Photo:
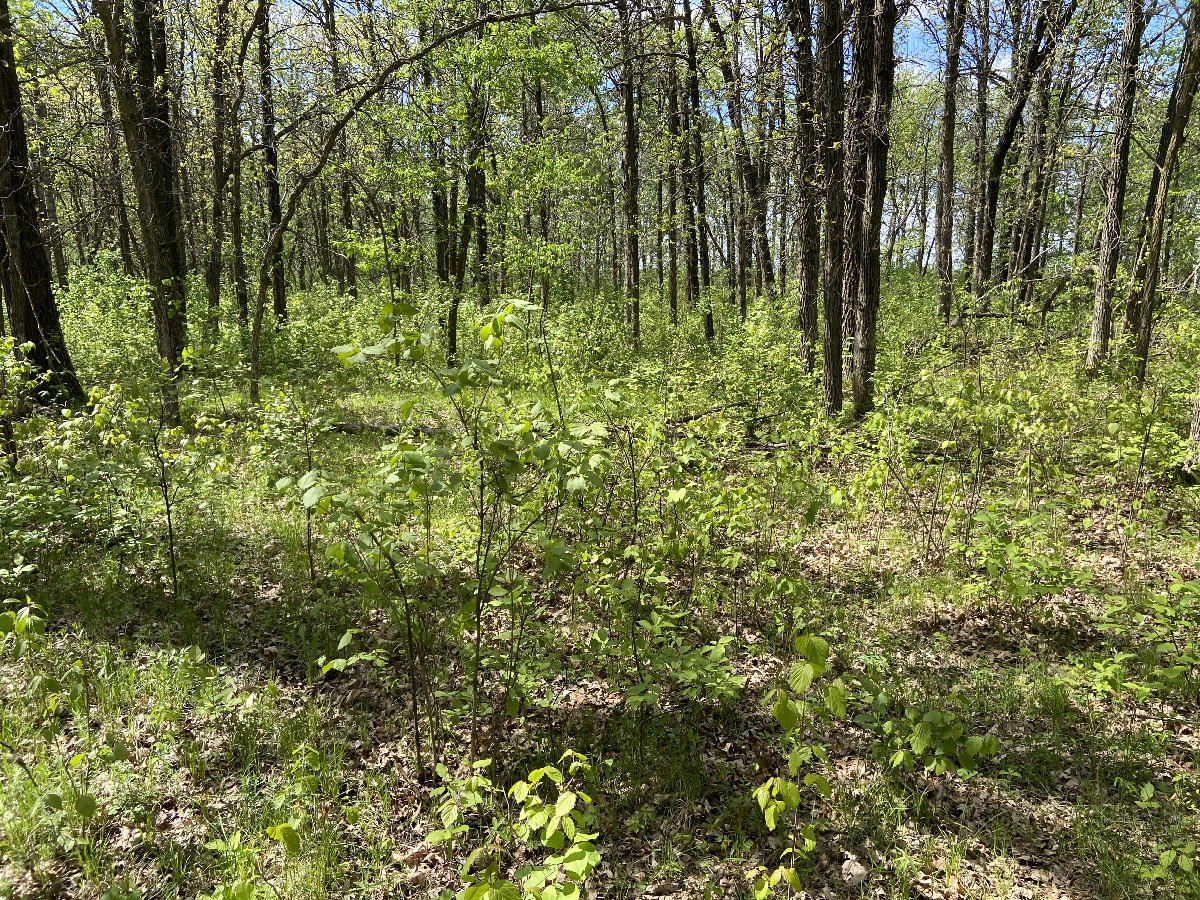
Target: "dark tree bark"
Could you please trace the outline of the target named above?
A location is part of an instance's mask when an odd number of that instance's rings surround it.
[[[274,232],[278,227],[282,217],[273,83],[270,52],[270,2],[264,4],[258,32],[258,53],[260,84],[260,97],[263,155],[263,178],[266,191],[268,232]],[[273,313],[279,323],[286,322],[288,314],[283,259],[283,243],[282,239],[274,246],[268,268],[270,275]]]
[[[982,300],[991,280],[995,236],[996,218],[1001,182],[1009,152],[1016,137],[1033,84],[1033,79],[1054,48],[1058,34],[1067,24],[1075,8],[1075,0],[1071,0],[1070,4],[1057,19],[1054,28],[1050,28],[1049,13],[1045,7],[1036,21],[1026,54],[1014,76],[1010,94],[1010,104],[999,134],[996,147],[991,156],[982,202],[980,222],[977,234],[973,279],[973,296],[977,303]],[[1046,0],[1047,5],[1055,0]]]
[[[349,171],[343,171],[339,177],[339,193],[341,225],[346,246],[342,255],[342,266],[339,276],[339,290],[344,288],[352,298],[357,297],[357,260],[352,240],[353,232],[353,185]],[[323,0],[324,28],[330,56],[330,69],[334,90],[340,95],[346,90],[346,81],[340,57],[340,40],[334,0]],[[346,167],[349,163],[346,136],[344,130],[338,139],[337,156]]]
[[[812,46],[812,12],[809,0],[793,0],[789,5],[789,25],[794,39],[797,82],[796,106],[797,210],[796,230],[799,247],[797,322],[802,338],[801,354],[809,372],[813,371],[817,342],[817,308],[820,280],[820,214],[818,141],[816,124],[817,88]]]
[[[715,329],[709,289],[711,284],[711,271],[705,189],[706,174],[701,125],[701,110],[698,67],[698,55],[691,11],[690,0],[683,0],[685,44],[687,60],[687,83],[689,107],[688,121],[691,144],[691,181],[693,189],[695,238],[698,258],[698,283],[694,301],[704,305],[704,330],[706,339],[712,341],[715,337]]]
[[[1135,376],[1139,384],[1144,384],[1157,295],[1160,257],[1172,183],[1200,77],[1200,3],[1190,3],[1182,51],[1161,134],[1147,200],[1142,239],[1139,246],[1134,278],[1134,292],[1129,301],[1131,307],[1136,306]]]
[[[211,92],[213,122],[211,139],[212,161],[210,224],[210,244],[206,267],[206,281],[208,308],[207,327],[211,337],[216,335],[219,330],[221,286],[224,265],[223,256],[225,237],[225,199],[227,180],[226,162],[228,90],[226,72],[226,56],[229,34],[229,0],[217,0],[214,16],[214,45],[211,70],[212,85]]]
[[[823,263],[823,402],[829,412],[842,410],[842,342],[844,218],[845,206],[844,177],[844,55],[842,9],[840,0],[820,0],[818,16],[817,57],[822,87],[822,117],[824,129],[822,155],[826,187],[825,194]]]
[[[867,75],[871,84],[870,99],[861,135],[864,161],[864,192],[862,236],[862,264],[856,305],[853,378],[852,385],[853,414],[857,419],[873,408],[877,321],[880,301],[880,236],[884,203],[887,187],[891,108],[894,89],[894,33],[897,15],[896,0],[863,0],[870,3],[869,28],[873,69]]]
[[[946,33],[947,51],[943,85],[943,105],[940,128],[935,221],[936,267],[938,282],[938,300],[937,313],[944,321],[949,322],[954,294],[953,231],[955,176],[955,162],[954,145],[957,116],[957,88],[960,64],[960,53],[964,30],[967,0],[947,0],[949,7],[946,17]]]
[[[48,373],[51,381],[75,399],[85,399],[66,346],[54,293],[48,250],[40,229],[36,184],[31,168],[13,44],[13,29],[7,0],[0,0],[0,164],[0,222],[4,230],[0,247],[0,274],[3,278],[11,333],[17,345],[31,344],[26,357],[36,370]]]
[[[178,167],[174,142],[165,25],[159,0],[130,0],[128,8],[124,0],[95,0],[93,9],[103,25],[114,90],[134,178],[149,281],[151,288],[157,350],[174,380],[178,378],[186,344],[186,263],[179,202]],[[168,387],[163,398],[169,420],[179,421],[178,401],[173,387]]]
[[[238,136],[233,148],[231,203],[230,220],[232,252],[232,273],[239,328],[245,330],[249,324],[249,303],[247,274],[244,251],[242,174],[242,144],[239,127],[235,122],[232,131]]]
[[[725,87],[725,105],[729,115],[734,144],[734,156],[739,172],[739,183],[745,193],[745,214],[754,239],[754,252],[758,259],[758,274],[768,297],[773,297],[775,292],[775,278],[772,253],[767,226],[767,211],[766,186],[760,161],[755,159],[747,140],[742,107],[742,87],[735,68],[736,56],[732,54],[727,37],[712,0],[703,0],[706,17],[713,34],[715,48]]]
[[[681,128],[678,75],[675,62],[672,58],[669,62],[667,92],[668,110],[667,121],[668,139],[666,187],[667,195],[666,227],[667,257],[666,279],[670,319],[672,326],[678,323],[678,252],[679,238],[678,215],[678,167],[677,160],[680,150]],[[672,38],[674,34],[674,8],[673,1],[667,5],[667,17]]]
[[[845,205],[843,261],[843,287],[842,332],[844,369],[847,376],[852,375],[855,361],[853,348],[857,333],[859,285],[864,258],[864,229],[868,221],[866,134],[873,100],[873,80],[877,72],[875,56],[876,44],[873,32],[874,0],[861,0],[854,5],[854,19],[851,28],[852,69],[846,113],[845,148]]]

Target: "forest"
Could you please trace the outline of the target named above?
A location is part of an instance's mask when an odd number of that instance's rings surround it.
[[[1200,898],[1200,140],[1191,114],[1200,76],[1199,0],[28,0],[0,1],[0,898],[111,900],[834,898]]]

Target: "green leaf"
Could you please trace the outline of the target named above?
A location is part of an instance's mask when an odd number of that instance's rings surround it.
[[[811,662],[802,662],[794,664],[788,673],[788,684],[796,694],[802,694],[808,690],[816,674],[816,670]]]
[[[267,836],[273,839],[282,842],[285,846],[289,855],[295,855],[299,853],[301,844],[299,834],[289,822],[285,822],[267,829]]]
[[[816,675],[822,674],[826,668],[829,652],[829,643],[819,636],[804,634],[796,638],[796,650],[812,664]]]
[[[799,714],[798,707],[783,691],[779,691],[776,702],[772,709],[773,716],[786,733],[794,730],[798,724]]]
[[[95,815],[98,809],[98,804],[96,799],[91,793],[82,793],[76,796],[74,805],[77,812],[85,823],[90,821]]]
[[[555,814],[558,818],[566,815],[575,808],[577,798],[575,793],[568,791],[561,794],[556,803]]]

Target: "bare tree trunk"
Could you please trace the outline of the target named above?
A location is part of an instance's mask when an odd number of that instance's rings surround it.
[[[672,58],[668,63],[667,101],[668,105],[667,125],[669,146],[667,152],[667,207],[666,216],[667,265],[666,276],[670,321],[673,326],[678,323],[678,255],[679,233],[677,215],[678,172],[677,157],[680,151],[681,123],[680,119],[678,75],[675,62]],[[666,7],[673,47],[675,29],[673,0]]]
[[[238,138],[233,147],[234,155],[233,159],[230,221],[232,252],[232,271],[239,328],[245,330],[249,324],[249,304],[247,274],[245,262],[244,247],[242,189],[242,144],[239,128],[235,121],[232,131]]]
[[[0,223],[3,229],[0,251],[11,332],[16,345],[33,344],[26,357],[37,370],[49,373],[52,381],[74,399],[85,399],[66,346],[54,293],[47,248],[40,230],[36,186],[31,168],[13,44],[13,29],[7,0],[0,0],[0,120],[5,124],[0,130]]]
[[[1170,189],[1179,155],[1186,136],[1186,130],[1200,77],[1200,3],[1190,3],[1183,47],[1161,134],[1146,205],[1144,236],[1139,247],[1134,280],[1134,293],[1129,302],[1137,306],[1137,327],[1134,353],[1137,383],[1144,384],[1159,278],[1159,260],[1163,239],[1164,226],[1170,202]]]
[[[640,344],[640,272],[639,239],[640,216],[638,199],[639,181],[638,165],[639,135],[632,41],[633,15],[626,0],[618,0],[617,6],[621,25],[622,57],[621,80],[619,90],[622,107],[622,198],[624,245],[624,298],[635,348]]]
[[[689,0],[683,0],[685,40],[688,70],[689,128],[691,137],[692,171],[692,182],[694,190],[696,243],[698,252],[698,273],[699,281],[696,301],[704,303],[704,330],[706,339],[712,341],[715,337],[715,327],[709,290],[711,283],[711,271],[705,191],[705,164],[701,128],[701,112],[698,67],[698,56]]]
[[[897,15],[896,0],[869,0],[872,7],[868,24],[873,47],[871,57],[873,69],[865,74],[870,80],[870,100],[862,136],[865,171],[862,240],[862,264],[857,302],[856,329],[852,388],[854,417],[860,418],[874,407],[874,390],[873,377],[876,360],[877,319],[880,302],[880,236],[885,195],[887,186],[891,107],[894,88],[894,33]]]
[[[170,83],[163,12],[157,0],[131,0],[128,10],[124,0],[95,0],[93,9],[103,25],[122,128],[134,174],[148,277],[151,286],[157,350],[174,380],[179,378],[186,340],[186,263],[179,203],[178,177],[171,112]],[[165,414],[171,422],[179,420],[178,400],[172,383],[167,386],[164,395]]]
[[[947,54],[943,88],[943,106],[940,130],[935,221],[936,265],[938,284],[938,316],[948,323],[950,318],[954,292],[953,229],[955,178],[955,163],[954,144],[957,113],[957,88],[960,64],[960,54],[965,22],[966,0],[948,0],[949,7],[946,19],[947,37]]]
[[[822,116],[824,127],[822,154],[826,188],[825,193],[823,266],[823,402],[829,413],[842,410],[842,366],[843,268],[845,195],[844,186],[844,57],[842,9],[840,0],[820,0],[817,36],[817,62],[822,84]]]
[[[816,126],[817,86],[812,47],[812,11],[809,0],[793,0],[789,5],[789,24],[795,45],[797,82],[796,111],[797,200],[799,257],[797,319],[802,341],[801,353],[808,371],[813,371],[817,342],[817,308],[820,280],[820,202],[818,185],[819,165]]]
[[[270,53],[270,3],[266,2],[259,25],[258,44],[263,155],[263,175],[267,198],[267,229],[269,234],[277,229],[282,218],[276,134],[276,123]],[[274,315],[279,323],[287,322],[286,286],[284,277],[282,237],[274,247],[269,265]]]
[[[1045,9],[1040,13],[1034,28],[1025,58],[1014,76],[1009,107],[990,161],[982,204],[980,225],[977,234],[973,281],[973,296],[977,303],[982,300],[991,280],[995,235],[996,218],[1001,182],[1009,152],[1016,137],[1033,84],[1033,79],[1055,46],[1058,32],[1065,27],[1074,11],[1074,0],[1069,4],[1053,28],[1049,27],[1048,14]]]
[[[229,0],[216,0],[214,26],[214,45],[211,70],[213,123],[211,140],[212,156],[210,245],[206,269],[208,312],[206,326],[211,338],[218,333],[220,317],[220,304],[225,232],[225,194],[228,175],[226,171],[227,112],[226,55],[229,33]]]
[[[843,259],[843,276],[842,339],[844,351],[843,360],[845,377],[852,377],[855,360],[853,348],[857,332],[859,284],[864,251],[864,228],[868,218],[866,211],[867,200],[865,136],[872,100],[872,80],[876,71],[874,55],[875,45],[871,22],[874,13],[873,0],[862,0],[854,5],[854,19],[851,27],[852,68],[846,115],[845,148],[845,207]]]

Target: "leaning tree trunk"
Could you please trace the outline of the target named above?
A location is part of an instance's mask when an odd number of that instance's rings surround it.
[[[121,123],[133,171],[151,295],[157,349],[172,378],[164,390],[165,415],[172,423],[179,420],[178,400],[173,382],[180,377],[186,338],[186,263],[179,202],[178,170],[172,123],[165,23],[159,0],[131,0],[127,10],[124,0],[95,0],[93,8],[103,25]]]
[[[842,407],[842,346],[844,206],[844,74],[843,22],[841,0],[820,0],[817,37],[817,56],[822,88],[822,116],[824,127],[822,155],[826,185],[824,220],[825,237],[822,257],[824,326],[823,337],[823,402],[829,412],[839,412]]]
[[[1167,213],[1170,202],[1170,189],[1179,155],[1185,139],[1187,126],[1200,77],[1200,2],[1190,4],[1183,48],[1162,131],[1147,202],[1143,238],[1138,252],[1134,283],[1135,294],[1129,301],[1137,304],[1137,337],[1134,351],[1137,383],[1144,383],[1156,301],[1160,256]]]
[[[85,395],[76,376],[63,335],[58,308],[54,297],[48,250],[39,225],[37,189],[31,169],[13,43],[12,23],[7,0],[0,0],[0,120],[5,124],[0,130],[0,225],[3,231],[0,253],[11,332],[16,345],[32,344],[26,357],[37,370],[48,373],[52,381],[76,399],[84,399]]]
[[[955,164],[954,143],[957,114],[957,87],[960,64],[960,51],[963,37],[966,9],[966,0],[948,0],[949,6],[946,22],[947,32],[947,51],[943,90],[943,107],[940,130],[935,221],[936,267],[938,283],[937,314],[948,323],[953,305],[954,285],[953,241],[953,203],[955,184]]]
[[[1037,19],[1025,58],[1013,81],[1010,104],[991,158],[982,202],[981,217],[976,243],[973,279],[973,297],[978,304],[982,300],[991,280],[997,210],[1002,177],[1009,152],[1016,137],[1033,84],[1034,77],[1054,48],[1058,32],[1065,27],[1074,10],[1074,1],[1065,9],[1054,29],[1050,29],[1047,13],[1044,9]]]
[[[857,419],[873,408],[877,320],[880,301],[880,237],[884,202],[887,186],[887,172],[890,137],[889,129],[895,74],[894,33],[897,15],[896,0],[874,0],[869,22],[873,69],[865,75],[870,79],[870,103],[861,136],[865,167],[862,239],[862,263],[858,290],[852,385],[853,414]]]

